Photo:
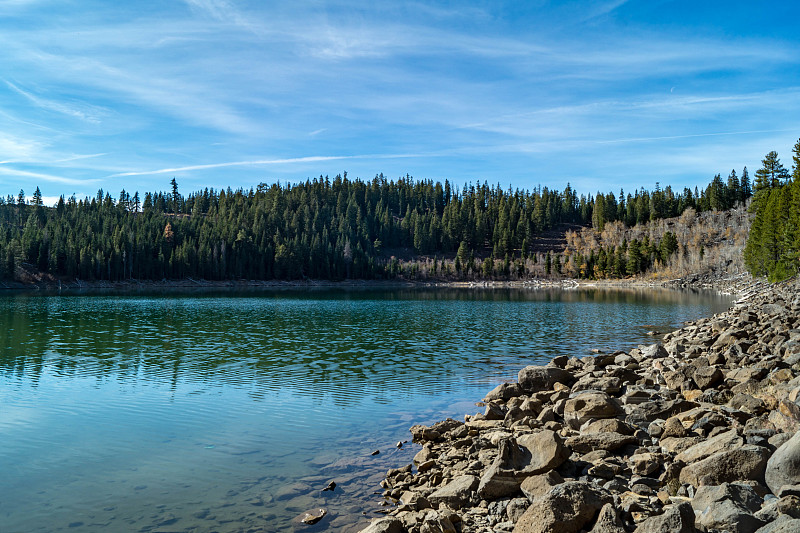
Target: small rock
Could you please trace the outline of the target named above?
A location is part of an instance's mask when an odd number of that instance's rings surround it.
[[[303,514],[300,519],[301,522],[308,525],[312,525],[318,522],[327,514],[327,510],[323,508],[319,508],[314,510],[308,511]]]

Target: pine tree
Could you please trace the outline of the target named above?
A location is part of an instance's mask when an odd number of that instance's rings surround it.
[[[780,162],[777,151],[770,151],[762,161],[762,167],[756,171],[755,189],[758,191],[767,188],[774,188],[786,182],[789,177],[789,173]]]

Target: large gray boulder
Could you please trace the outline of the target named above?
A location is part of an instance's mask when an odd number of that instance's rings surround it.
[[[698,404],[681,399],[669,400],[657,399],[638,404],[628,405],[626,409],[627,414],[626,421],[630,424],[646,429],[651,422],[657,419],[666,419],[679,413],[689,410],[698,406]]]
[[[767,463],[765,475],[766,483],[772,493],[777,495],[782,485],[796,485],[800,484],[800,432],[796,432],[794,436],[777,449]]]
[[[549,430],[543,430],[530,434],[522,435],[516,439],[510,438],[500,441],[498,456],[489,468],[482,474],[478,490],[479,497],[487,499],[496,499],[511,495],[519,491],[521,484],[527,477],[545,472],[556,468],[566,461],[570,453],[564,444],[560,436]]]
[[[786,515],[782,515],[776,520],[758,529],[756,533],[797,533],[800,529],[800,519],[793,519]]]
[[[426,498],[432,505],[437,506],[441,503],[445,503],[452,508],[456,509],[460,508],[470,501],[471,492],[478,486],[479,479],[475,476],[469,475],[463,475],[455,478],[443,487],[438,489]]]
[[[764,473],[770,453],[768,449],[758,446],[746,445],[736,449],[724,451],[712,455],[700,461],[690,464],[680,472],[680,483],[688,483],[696,487],[703,485],[719,485],[726,482],[753,480],[764,483]]]
[[[695,514],[691,505],[686,501],[667,510],[664,514],[648,518],[636,528],[635,533],[696,533],[695,520]]]
[[[519,386],[525,391],[531,393],[546,390],[551,390],[556,383],[568,384],[575,380],[573,376],[570,372],[560,368],[548,366],[536,366],[532,365],[526,367],[519,371],[518,378]]]
[[[703,527],[707,530],[716,530],[725,531],[731,533],[753,533],[765,524],[763,521],[756,518],[753,514],[748,512],[731,500],[723,500],[712,505],[697,514],[696,519],[696,525]]]
[[[691,504],[696,513],[696,525],[702,526],[708,529],[726,530],[732,533],[753,533],[766,523],[754,515],[761,507],[763,501],[750,486],[742,484],[732,484],[724,483],[718,486],[701,486],[697,491]]]
[[[578,429],[586,422],[595,419],[601,419],[614,418],[624,412],[619,402],[614,398],[603,392],[584,392],[568,400],[565,405],[563,416],[565,421],[574,429]]]
[[[605,490],[586,482],[578,481],[571,481],[556,486],[543,496],[535,500],[520,518],[513,529],[513,533],[576,533],[593,521],[598,512],[604,505],[613,503],[613,497]]]
[[[739,436],[736,430],[729,430],[709,439],[703,441],[685,450],[677,455],[676,459],[687,464],[699,461],[719,452],[738,448],[744,444],[743,438]]]

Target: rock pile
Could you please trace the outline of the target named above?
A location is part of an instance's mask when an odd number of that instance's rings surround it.
[[[413,441],[423,446],[408,466],[390,470],[382,484],[384,496],[397,504],[386,516],[373,521],[363,532],[631,533],[682,532],[781,533],[800,532],[800,293],[794,281],[750,295],[727,312],[692,323],[664,337],[664,342],[624,352],[585,357],[558,356],[545,366],[528,366],[520,371],[516,382],[500,384],[484,398],[485,411],[459,421],[448,419],[429,426],[412,426]]]

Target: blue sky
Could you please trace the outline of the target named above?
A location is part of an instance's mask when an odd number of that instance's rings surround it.
[[[484,180],[516,188],[547,186],[562,189],[568,181],[582,193],[667,185],[693,187],[747,165],[752,174],[768,151],[777,150],[785,166],[791,166],[791,148],[800,135],[800,7],[794,2],[694,2],[639,1],[559,2],[365,2],[210,0],[133,0],[123,3],[94,0],[3,0],[0,4],[0,194],[40,189],[48,202],[62,195],[92,196],[100,187],[117,197],[120,190],[166,190],[174,176],[184,194],[205,187],[250,187],[262,182],[293,182],[347,171],[350,177],[404,176],[464,183]]]

